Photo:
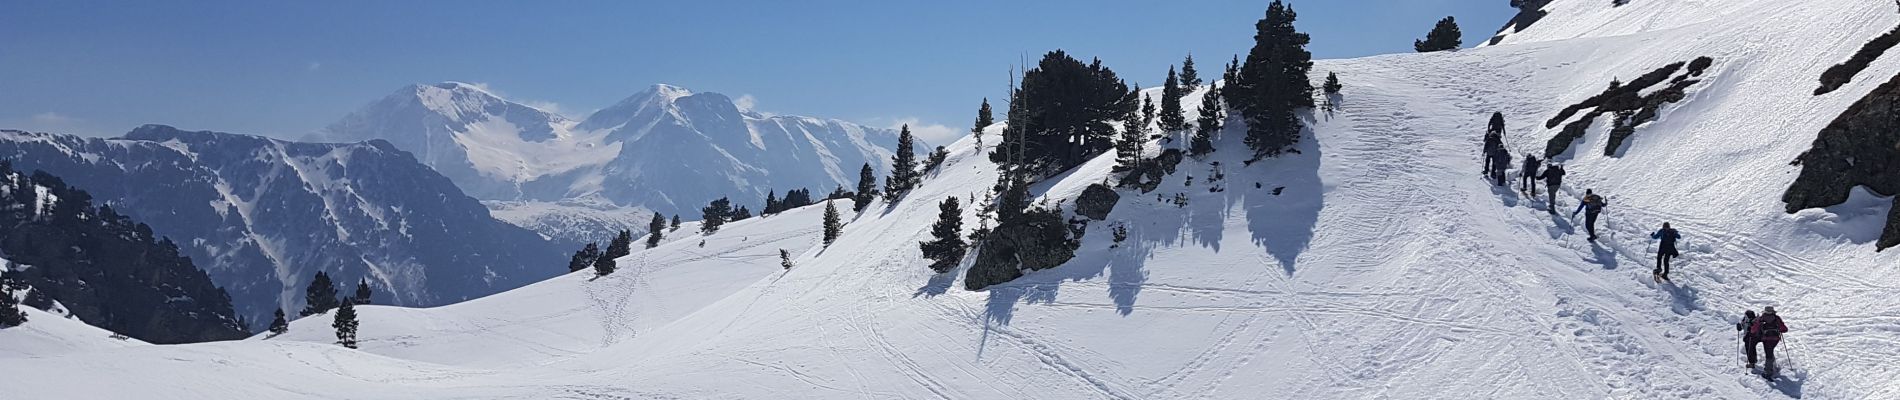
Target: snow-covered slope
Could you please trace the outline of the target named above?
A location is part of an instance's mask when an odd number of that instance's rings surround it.
[[[587,239],[570,235],[573,220],[601,220],[599,211],[616,214],[657,212],[692,216],[711,199],[731,196],[736,204],[757,208],[767,192],[806,188],[825,194],[838,185],[854,185],[858,168],[866,163],[883,172],[896,143],[896,131],[808,117],[768,115],[741,107],[731,99],[718,93],[698,93],[668,85],[656,85],[601,110],[579,122],[507,100],[469,84],[448,82],[407,87],[367,106],[313,136],[316,140],[343,141],[382,139],[415,152],[420,160],[442,172],[472,195],[519,212],[510,221],[571,242]],[[618,205],[626,210],[603,209],[599,204]],[[644,224],[616,227],[644,231]],[[576,200],[591,203],[588,207],[571,207]]]
[[[1451,52],[1319,61],[1314,73],[1338,72],[1346,87],[1336,113],[1315,113],[1300,154],[1244,165],[1240,126],[1227,129],[1210,158],[1188,161],[1155,193],[1126,192],[1107,221],[1092,223],[1074,261],[982,292],[962,291],[955,275],[932,274],[916,250],[944,197],[972,198],[995,181],[995,170],[970,138],[949,145],[950,159],[901,202],[845,215],[844,235],[828,247],[816,247],[812,208],[731,225],[701,246],[691,237],[620,259],[626,270],[598,281],[576,274],[461,305],[419,311],[365,307],[365,337],[376,337],[378,321],[403,338],[352,352],[276,339],[212,346],[164,347],[0,363],[0,377],[19,377],[27,396],[84,398],[136,390],[156,396],[209,397],[269,393],[286,398],[1260,398],[1896,398],[1900,255],[1872,251],[1882,206],[1867,194],[1846,206],[1788,215],[1778,199],[1796,172],[1788,163],[1827,121],[1882,80],[1861,79],[1826,97],[1808,96],[1820,71],[1878,33],[1900,21],[1883,4],[1842,0],[1792,6],[1770,0],[1735,0],[1713,10],[1721,21],[1615,35],[1532,41]],[[1507,146],[1517,155],[1540,148],[1554,133],[1543,122],[1611,81],[1704,54],[1717,60],[1705,80],[1638,130],[1617,158],[1580,150],[1560,158],[1571,172],[1559,206],[1574,206],[1581,187],[1610,196],[1597,243],[1583,241],[1581,222],[1547,215],[1545,202],[1479,181],[1477,152],[1487,117],[1496,110],[1508,116]],[[1774,386],[1743,374],[1733,325],[1742,308],[1778,307],[1793,330],[1780,348],[1787,378]],[[1672,285],[1650,281],[1648,232],[1666,220],[1686,235]],[[195,355],[180,368],[114,367],[132,379],[73,388],[53,378],[116,360],[158,362],[167,352]],[[1113,155],[1105,155],[1036,188],[1045,199],[1069,199],[1109,175]],[[649,307],[596,306],[618,296],[682,296],[696,273],[720,274],[705,296]],[[748,243],[762,235],[800,230],[804,248],[785,241],[798,267],[779,273],[773,253]],[[224,386],[134,386],[157,377],[197,380],[232,373],[231,361],[257,372]],[[708,258],[660,285],[643,279],[650,260]],[[1565,21],[1555,12],[1545,22],[1606,25],[1619,18],[1700,18],[1659,9],[1636,15],[1586,14],[1601,21]],[[326,341],[319,317],[299,322],[291,339]],[[1573,148],[1602,149],[1608,124],[1598,124]],[[1900,61],[1883,58],[1862,74],[1887,78],[1900,72]],[[366,365],[358,369],[297,362],[329,355]],[[495,358],[457,353],[484,344],[508,355]],[[1112,244],[1110,228],[1126,225],[1128,241]],[[1599,0],[1559,0],[1551,7],[1581,7]],[[387,373],[374,382],[361,382],[365,368]]]

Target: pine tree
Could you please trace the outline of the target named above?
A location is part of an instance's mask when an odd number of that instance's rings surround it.
[[[940,167],[943,162],[947,160],[948,152],[945,146],[937,146],[933,152],[931,152],[927,160],[926,167],[926,171],[933,171]]]
[[[602,254],[610,258],[616,258],[625,256],[631,254],[631,246],[632,238],[630,230],[623,230],[619,231],[615,238],[611,240],[609,245]]]
[[[671,218],[669,224],[668,231],[677,231],[681,226],[681,219],[678,214],[674,214]]]
[[[744,206],[740,206],[734,210],[730,217],[730,221],[738,221],[748,219],[753,216],[750,210]]]
[[[357,332],[359,325],[354,307],[353,302],[345,302],[339,307],[337,312],[334,317],[332,326],[336,331],[337,343],[347,348],[357,349]]]
[[[857,186],[857,190],[853,198],[854,205],[853,206],[854,211],[862,211],[869,206],[871,201],[877,194],[877,179],[870,165],[866,162],[861,169],[860,174],[860,179]]]
[[[980,139],[983,131],[988,127],[994,124],[992,109],[986,98],[984,98],[980,107],[972,130],[972,134]]]
[[[372,304],[372,299],[373,291],[366,279],[362,279],[357,286],[354,295],[350,298],[360,305],[367,305]]]
[[[600,258],[601,252],[597,244],[593,243],[589,243],[571,257],[569,266],[570,272],[580,271],[591,267],[595,259]]]
[[[306,296],[306,308],[300,312],[301,316],[321,314],[339,306],[339,301],[337,297],[337,290],[329,276],[324,271],[317,271],[312,283],[307,287]]]
[[[1198,89],[1203,82],[1199,76],[1194,64],[1193,58],[1190,52],[1185,59],[1182,65],[1180,77],[1181,83],[1185,92],[1191,92]]]
[[[1338,94],[1344,86],[1339,81],[1335,73],[1329,72],[1327,77],[1322,86],[1323,92],[1327,94]]]
[[[1452,16],[1448,16],[1439,21],[1423,40],[1415,40],[1415,51],[1420,52],[1431,52],[1458,49],[1462,45],[1461,32]]]
[[[832,201],[826,201],[826,207],[823,219],[823,242],[825,246],[828,246],[836,240],[841,233],[842,225],[841,218]]]
[[[268,330],[274,335],[280,335],[288,331],[288,324],[284,310],[280,308],[275,311],[273,320],[269,326]]]
[[[1136,169],[1141,159],[1142,146],[1146,141],[1145,132],[1133,122],[1125,125],[1116,145],[1117,163],[1115,170],[1120,171],[1131,171]]]
[[[1241,95],[1236,84],[1239,82],[1239,68],[1240,65],[1237,54],[1234,59],[1227,65],[1223,74],[1221,93],[1223,97],[1229,104],[1233,104],[1233,99]]]
[[[916,170],[916,162],[913,148],[914,144],[914,139],[906,124],[901,129],[896,153],[892,158],[892,169],[885,183],[884,195],[887,203],[894,203],[913,188],[919,180]]]
[[[783,269],[787,270],[791,269],[794,265],[791,260],[789,253],[786,249],[779,249],[781,260],[781,265]]]
[[[1128,97],[1129,85],[1097,59],[1084,63],[1059,50],[1046,53],[1036,68],[1025,71],[1020,88],[1012,93],[1007,128],[1001,143],[989,158],[1006,169],[1023,170],[1038,176],[1054,173],[1080,165],[1095,156],[1113,149],[1120,130],[1116,123],[1140,106],[1139,99]]]
[[[13,283],[6,270],[0,270],[0,328],[14,327],[25,323],[28,319],[24,311],[19,308],[20,304],[14,294]],[[0,179],[5,177],[1,174]]]
[[[661,242],[663,238],[663,231],[667,225],[666,221],[659,213],[655,213],[649,225],[649,236],[646,241],[646,247],[650,249],[658,246]]]
[[[1189,153],[1196,156],[1203,155],[1214,151],[1211,140],[1213,135],[1223,129],[1225,113],[1218,90],[1210,84],[1209,90],[1204,93],[1196,126],[1196,131],[1191,140]]]
[[[776,214],[782,211],[780,203],[776,196],[775,191],[768,191],[768,195],[765,200],[765,204],[761,216]]]
[[[1142,97],[1141,120],[1140,124],[1143,131],[1149,126],[1154,124],[1156,116],[1156,109],[1150,96],[1143,94]]]
[[[592,266],[594,269],[597,277],[609,275],[615,271],[617,267],[616,258],[614,257],[604,254],[593,261]]]
[[[1247,143],[1257,157],[1275,156],[1289,149],[1299,141],[1303,124],[1296,114],[1299,108],[1313,107],[1312,86],[1307,75],[1312,65],[1310,52],[1305,49],[1311,38],[1296,29],[1297,12],[1279,0],[1274,0],[1269,6],[1265,15],[1256,25],[1255,44],[1241,68],[1237,82],[1228,84],[1225,95],[1229,106],[1241,112],[1248,126]]]
[[[716,233],[732,214],[732,210],[730,202],[727,198],[722,197],[709,203],[707,207],[702,208],[702,221],[701,232],[704,236]]]
[[[933,261],[928,267],[939,273],[948,272],[960,262],[965,252],[965,245],[960,227],[962,211],[957,197],[948,197],[941,204],[939,217],[932,227],[933,240],[920,243],[920,249],[924,257]]]
[[[1171,67],[1164,82],[1159,114],[1160,130],[1170,133],[1182,131],[1187,128],[1186,121],[1182,107],[1181,100],[1185,93],[1180,86],[1175,70]]]

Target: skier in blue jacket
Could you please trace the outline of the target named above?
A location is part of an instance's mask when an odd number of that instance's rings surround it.
[[[1669,280],[1670,262],[1673,258],[1679,255],[1676,245],[1677,241],[1681,237],[1677,231],[1671,227],[1669,223],[1665,222],[1660,230],[1652,233],[1651,238],[1661,240],[1656,257],[1656,265],[1653,274],[1663,280]]]

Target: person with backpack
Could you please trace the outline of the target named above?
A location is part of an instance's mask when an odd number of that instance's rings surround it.
[[[1557,208],[1556,196],[1559,191],[1565,171],[1560,164],[1551,164],[1541,173],[1536,176],[1536,179],[1544,180],[1548,189],[1549,201],[1547,208],[1548,212],[1554,216]]]
[[[1660,280],[1665,281],[1669,280],[1670,261],[1679,254],[1676,247],[1676,243],[1680,236],[1678,232],[1672,228],[1668,222],[1664,222],[1661,229],[1651,234],[1651,239],[1660,239],[1660,244],[1657,252],[1655,269],[1653,273]]]
[[[1748,333],[1758,337],[1763,349],[1765,373],[1770,373],[1775,369],[1776,361],[1774,350],[1782,338],[1782,334],[1789,330],[1777,313],[1773,306],[1766,306],[1762,314],[1753,321]],[[1753,360],[1752,347],[1749,355]]]
[[[1588,240],[1593,241],[1598,238],[1595,227],[1598,216],[1606,204],[1603,198],[1597,195],[1590,189],[1586,189],[1586,193],[1577,210],[1572,212],[1571,217],[1574,218],[1578,212],[1584,212],[1585,214],[1587,232],[1589,233]]]
[[[1500,146],[1493,149],[1490,155],[1491,163],[1493,168],[1491,175],[1497,186],[1504,186],[1508,189],[1508,185],[1506,179],[1508,167],[1512,158],[1507,150]]]
[[[1750,369],[1754,369],[1757,359],[1757,353],[1756,348],[1760,341],[1760,336],[1754,333],[1751,329],[1758,318],[1754,310],[1746,310],[1743,317],[1742,321],[1736,324],[1736,331],[1742,333],[1742,339],[1746,356],[1746,368]]]
[[[1520,173],[1521,177],[1521,186],[1520,191],[1527,192],[1530,197],[1534,198],[1536,194],[1534,184],[1537,179],[1538,172],[1540,164],[1538,159],[1534,155],[1527,153],[1525,156]]]
[[[1483,175],[1489,177],[1497,168],[1492,157],[1495,152],[1503,147],[1501,142],[1504,131],[1504,118],[1500,112],[1494,112],[1494,114],[1490,119],[1488,127],[1484,137],[1483,146],[1480,156],[1484,160]]]

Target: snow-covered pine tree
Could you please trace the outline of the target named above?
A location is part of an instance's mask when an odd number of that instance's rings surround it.
[[[1218,90],[1211,84],[1209,89],[1204,93],[1196,124],[1196,130],[1190,142],[1189,154],[1197,156],[1213,152],[1212,136],[1223,128],[1224,124],[1225,112]]]
[[[868,163],[865,163],[860,171],[860,179],[857,186],[857,190],[853,198],[853,207],[854,211],[862,211],[867,207],[877,194],[877,180],[871,167]]]
[[[315,275],[313,282],[309,284],[306,290],[306,307],[300,312],[301,316],[321,314],[339,306],[339,301],[337,297],[337,289],[329,276],[324,271],[318,271]]]
[[[1227,84],[1226,100],[1231,107],[1241,112],[1249,127],[1246,142],[1258,158],[1276,156],[1298,143],[1303,124],[1296,113],[1298,109],[1313,107],[1312,88],[1308,75],[1312,65],[1311,54],[1305,47],[1310,41],[1310,36],[1296,29],[1297,12],[1279,0],[1274,0],[1269,6],[1265,16],[1256,23],[1256,42],[1240,70],[1237,82]]]
[[[350,297],[355,301],[356,304],[363,305],[373,304],[371,298],[373,294],[372,288],[371,288],[366,279],[360,279],[355,291],[354,296]]]
[[[917,165],[914,152],[914,138],[907,125],[902,125],[896,151],[892,158],[892,169],[885,183],[884,195],[887,203],[894,203],[916,185],[919,180],[916,169]]]
[[[841,233],[842,226],[841,217],[832,201],[826,201],[826,206],[823,218],[823,242],[825,246],[829,246],[838,238]]]
[[[275,311],[273,320],[269,326],[268,331],[275,335],[279,335],[288,331],[288,322],[285,314],[282,308],[280,308]]]
[[[1448,16],[1436,23],[1434,27],[1423,40],[1415,40],[1415,51],[1420,52],[1431,52],[1458,49],[1462,45],[1461,32],[1452,16]]]
[[[1198,75],[1191,53],[1186,56],[1182,65],[1180,77],[1181,84],[1185,92],[1191,92],[1199,88],[1203,81]]]
[[[570,272],[573,272],[585,269],[590,268],[594,262],[601,254],[600,250],[597,244],[593,243],[589,243],[571,257],[569,267]]]
[[[1171,66],[1163,86],[1163,91],[1158,118],[1161,130],[1167,133],[1181,132],[1187,128],[1186,121],[1182,107],[1181,100],[1185,93],[1181,86],[1174,68]]]
[[[339,306],[337,312],[334,317],[332,326],[336,331],[337,343],[347,348],[357,349],[357,333],[359,325],[353,302],[346,302]]]
[[[702,208],[702,220],[701,233],[705,235],[716,233],[732,214],[732,210],[729,199],[723,197],[719,199],[711,201],[707,207]]]
[[[649,236],[646,241],[646,247],[650,249],[656,247],[663,240],[663,231],[666,227],[666,221],[659,213],[655,213],[649,225]]]
[[[983,130],[994,123],[994,121],[992,109],[986,98],[984,98],[979,109],[971,133],[980,140]]]
[[[932,226],[932,234],[933,240],[921,242],[920,249],[924,257],[931,260],[930,268],[939,273],[948,272],[960,262],[965,253],[965,245],[960,227],[962,211],[957,197],[951,196],[940,203],[939,219]]]

